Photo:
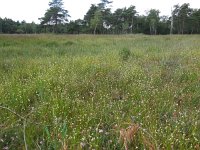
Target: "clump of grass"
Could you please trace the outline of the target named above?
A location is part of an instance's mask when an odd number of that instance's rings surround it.
[[[48,42],[44,45],[47,47],[58,47],[59,46],[58,42],[54,41],[50,41],[52,42]]]
[[[72,41],[66,41],[68,42],[64,42],[63,45],[66,46],[70,46],[74,44],[76,44]]]
[[[130,58],[131,54],[131,53],[130,49],[126,48],[123,48],[119,53],[119,55],[121,59],[121,60],[126,61]]]

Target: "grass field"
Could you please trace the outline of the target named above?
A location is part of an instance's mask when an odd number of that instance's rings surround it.
[[[153,36],[139,35],[102,36],[82,35],[0,35],[0,149],[13,149],[17,150],[26,149],[61,149],[59,150],[94,149],[98,150],[143,149],[150,150],[159,149],[200,150],[200,35]]]

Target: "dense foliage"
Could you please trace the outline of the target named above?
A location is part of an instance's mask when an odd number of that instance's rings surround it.
[[[105,0],[101,0],[101,3],[96,5],[92,4],[82,20],[80,19],[68,22],[69,15],[67,10],[64,9],[62,0],[54,0],[49,3],[49,8],[44,15],[45,16],[40,18],[41,24],[30,23],[26,23],[25,21],[20,22],[16,22],[10,19],[4,18],[5,19],[0,18],[0,33],[49,33],[54,32],[59,33],[80,34],[78,33],[95,34],[122,34],[133,33],[156,34],[167,34],[171,33],[176,34],[200,34],[200,9],[196,9],[190,8],[189,4],[185,3],[182,5],[174,5],[171,16],[160,16],[160,10],[152,9],[147,12],[146,15],[140,15],[138,14],[135,6],[131,6],[127,8],[119,8],[112,12],[111,11],[110,1]]]

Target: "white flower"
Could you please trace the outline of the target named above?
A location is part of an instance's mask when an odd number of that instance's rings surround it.
[[[101,129],[100,128],[99,133],[103,133],[103,130]]]

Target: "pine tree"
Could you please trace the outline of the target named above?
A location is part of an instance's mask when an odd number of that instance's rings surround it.
[[[53,25],[54,28],[53,29],[54,32],[57,32],[57,28],[58,24],[64,23],[68,21],[68,17],[70,17],[68,13],[68,11],[63,8],[63,1],[61,0],[51,0],[53,1],[49,3],[49,7],[50,7],[46,12],[44,15],[44,17],[40,18],[42,26],[43,25],[51,25],[49,26]]]

